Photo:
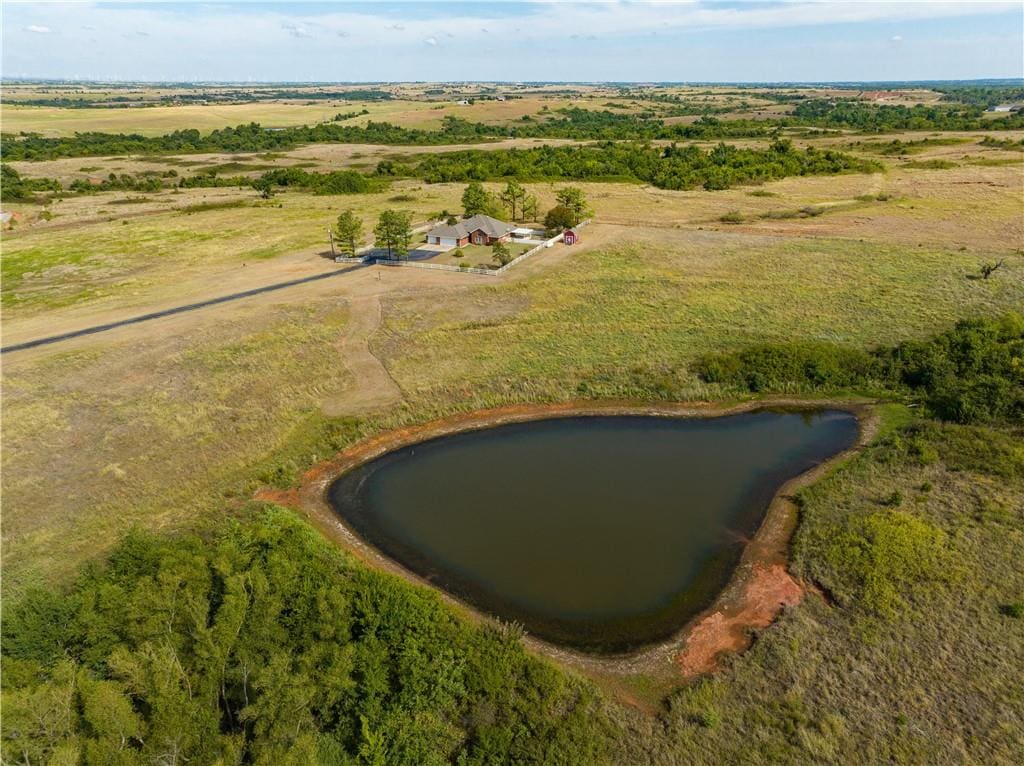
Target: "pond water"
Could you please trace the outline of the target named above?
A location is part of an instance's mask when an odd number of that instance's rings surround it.
[[[588,651],[613,652],[629,650],[670,636],[711,601],[725,585],[748,539],[756,530],[780,485],[854,444],[858,432],[856,418],[848,412],[826,410],[813,412],[760,411],[723,417],[685,419],[636,416],[587,416],[536,421],[447,436],[396,450],[344,474],[332,484],[327,495],[336,512],[368,542],[409,569],[490,614],[522,623],[534,636]]]

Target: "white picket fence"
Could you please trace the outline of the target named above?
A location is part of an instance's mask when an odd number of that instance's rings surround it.
[[[366,257],[364,261],[373,261],[377,265],[401,267],[409,267],[425,269],[450,271],[452,272],[491,275],[497,274],[499,270],[481,269],[477,268],[456,266],[447,264],[436,264],[422,263],[407,261],[383,259],[374,257]]]
[[[346,259],[347,261],[374,262],[379,265],[408,267],[493,276],[498,276],[530,257],[560,241],[564,238],[564,232],[551,238],[523,253],[505,265],[495,269],[484,269],[444,264],[434,264],[397,260],[384,259],[373,256],[368,256]],[[590,221],[585,219],[575,229],[584,228]]]

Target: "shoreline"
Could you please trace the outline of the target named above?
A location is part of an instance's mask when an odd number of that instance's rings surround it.
[[[878,417],[868,400],[810,400],[775,398],[725,405],[703,402],[657,403],[624,401],[570,402],[556,404],[516,405],[472,411],[388,431],[361,441],[307,470],[299,487],[288,490],[259,490],[255,499],[280,504],[301,513],[329,539],[341,545],[367,565],[437,591],[445,602],[470,619],[502,623],[499,619],[480,610],[412,572],[371,545],[346,524],[326,499],[329,485],[342,474],[397,449],[441,437],[503,425],[566,417],[625,415],[674,418],[712,418],[766,409],[805,410],[838,409],[855,415],[859,435],[851,446],[783,484],[774,494],[755,533],[751,536],[725,586],[707,608],[692,617],[667,639],[624,654],[592,654],[566,648],[524,633],[523,641],[530,650],[594,677],[618,677],[619,681],[641,674],[673,677],[679,682],[716,670],[721,654],[745,650],[751,642],[750,630],[768,627],[786,607],[799,603],[810,586],[796,581],[788,572],[788,549],[797,521],[793,492],[818,480],[865,446],[877,433]]]

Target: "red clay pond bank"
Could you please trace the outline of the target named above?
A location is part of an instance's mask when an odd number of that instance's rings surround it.
[[[369,564],[422,584],[440,585],[442,597],[474,618],[494,614],[526,625],[528,644],[540,652],[596,676],[658,675],[686,678],[715,670],[723,653],[746,647],[752,629],[768,627],[782,609],[800,602],[805,588],[786,572],[787,548],[797,519],[791,493],[816,479],[872,439],[878,423],[866,401],[808,401],[775,399],[730,406],[613,402],[505,407],[462,414],[384,433],[361,442],[309,470],[298,488],[283,492],[264,490],[256,496],[303,512],[319,528]]]

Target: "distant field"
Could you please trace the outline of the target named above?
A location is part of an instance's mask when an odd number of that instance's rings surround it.
[[[369,114],[348,119],[342,124],[363,125],[369,120],[384,121],[410,128],[438,128],[446,116],[491,124],[506,124],[527,115],[537,115],[543,107],[554,110],[577,102],[564,99],[525,98],[506,101],[485,100],[469,105],[458,105],[454,100],[442,102],[399,100],[376,102],[347,101],[283,102],[258,102],[238,104],[151,106],[128,108],[69,108],[45,106],[23,106],[7,102],[0,111],[3,133],[33,132],[52,137],[67,136],[86,131],[159,135],[182,129],[197,129],[203,132],[255,122],[267,127],[290,127],[331,121],[336,115],[367,110]],[[596,104],[578,103],[596,109]]]
[[[126,297],[136,304],[179,290],[182,278],[201,285],[208,276],[249,261],[266,260],[326,246],[326,228],[342,209],[353,208],[363,217],[368,231],[384,207],[409,210],[417,222],[445,210],[458,212],[462,185],[400,181],[384,192],[369,195],[316,196],[291,191],[262,202],[251,189],[199,189],[141,194],[120,192],[71,197],[49,205],[52,221],[39,221],[40,207],[28,204],[13,205],[23,220],[5,239],[2,298],[9,319],[63,306],[91,305],[116,307]],[[1022,152],[982,149],[972,135],[956,142],[938,143],[912,155],[915,162],[939,159],[953,166],[943,170],[919,170],[900,158],[885,159],[885,173],[790,178],[761,186],[740,187],[718,192],[661,190],[637,184],[582,183],[601,223],[635,227],[646,235],[699,228],[775,236],[844,238],[912,248],[964,249],[978,258],[995,258],[1010,253],[1024,240],[1024,192],[1020,185]],[[236,162],[266,167],[302,162],[325,169],[408,156],[392,147],[308,146],[285,155],[243,155]],[[98,160],[118,172],[174,167],[184,175],[202,168],[223,167],[230,155],[198,155],[187,164]],[[42,175],[51,172],[64,180],[102,173],[90,158],[18,165],[22,172]],[[544,211],[554,203],[554,193],[563,183],[528,184]],[[489,250],[477,260],[491,262]],[[487,184],[496,193],[501,184]]]
[[[340,112],[359,111],[364,106],[342,102],[318,102],[312,105],[292,103],[257,102],[242,104],[159,106],[131,108],[67,108],[43,106],[19,106],[8,103],[3,105],[0,119],[4,133],[33,132],[52,137],[69,136],[77,132],[96,131],[114,133],[134,133],[151,136],[184,129],[196,129],[205,133],[217,129],[255,122],[267,127],[288,127],[327,121]]]

